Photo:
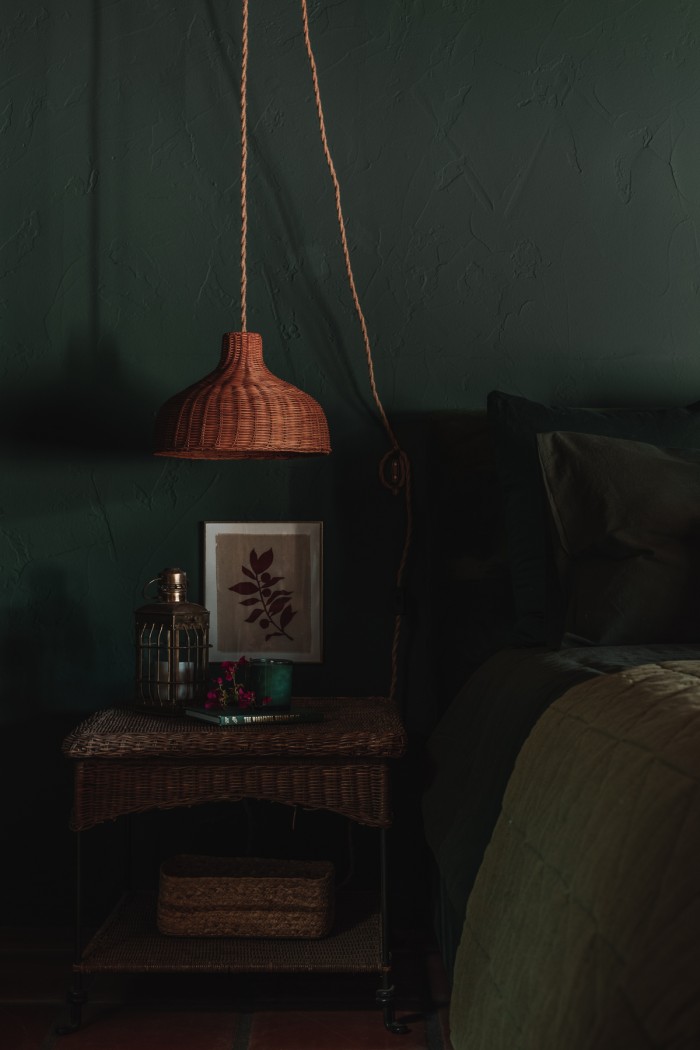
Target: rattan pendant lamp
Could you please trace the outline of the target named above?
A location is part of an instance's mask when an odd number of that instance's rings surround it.
[[[275,459],[327,454],[331,451],[327,421],[322,408],[314,398],[270,372],[264,363],[261,334],[247,331],[247,80],[248,58],[248,0],[243,0],[241,94],[241,330],[223,334],[220,363],[213,372],[168,400],[156,415],[154,455],[190,459],[222,460],[231,459]]]
[[[166,402],[159,412],[156,425],[155,455],[192,459],[271,459],[330,453],[327,421],[319,404],[304,392],[272,375],[262,361],[262,336],[246,331],[246,296],[247,206],[246,202],[247,130],[246,97],[248,50],[248,0],[243,0],[241,95],[241,331],[224,334],[220,365],[211,374]],[[399,665],[401,626],[404,613],[404,582],[412,536],[412,490],[410,462],[393,431],[377,389],[368,328],[354,279],[342,207],[339,181],[328,143],[316,64],[310,38],[307,0],[300,0],[304,41],[310,68],[322,147],[333,185],[339,232],[348,285],[361,330],[371,395],[390,447],[380,461],[379,480],[394,496],[404,495],[405,527],[402,548],[395,580],[396,609],[391,649],[390,699],[396,700],[399,686]]]

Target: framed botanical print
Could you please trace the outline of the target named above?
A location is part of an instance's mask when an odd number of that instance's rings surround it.
[[[322,658],[322,521],[304,522],[204,522],[204,604],[210,613],[210,661],[236,660],[242,655],[251,658],[287,659],[296,662],[319,663]]]

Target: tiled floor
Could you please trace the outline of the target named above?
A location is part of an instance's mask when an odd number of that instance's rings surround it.
[[[375,977],[353,977],[265,975],[261,976],[152,975],[124,978],[104,976],[91,982],[82,1028],[67,1035],[56,1035],[56,1027],[68,1019],[65,999],[71,964],[71,933],[59,930],[0,930],[0,1050],[303,1050],[450,1050],[447,1028],[447,986],[436,950],[416,936],[396,937],[394,947],[397,1017],[408,1024],[408,1034],[397,1036],[385,1030],[379,1009],[374,1006]]]

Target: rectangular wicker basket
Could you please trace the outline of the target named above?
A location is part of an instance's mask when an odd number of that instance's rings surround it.
[[[161,864],[157,911],[157,922],[160,933],[177,936],[266,937],[273,938],[319,938],[329,933],[333,921],[334,899],[334,870],[332,862],[246,858],[226,858],[195,855],[177,855]]]

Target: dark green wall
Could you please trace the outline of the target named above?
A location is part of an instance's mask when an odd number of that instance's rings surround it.
[[[239,327],[239,5],[218,0],[49,0],[4,4],[0,34],[0,164],[2,171],[0,422],[3,462],[0,496],[1,709],[15,785],[18,768],[28,777],[22,819],[42,810],[53,781],[37,778],[33,756],[17,746],[29,710],[51,726],[41,752],[49,768],[64,722],[128,694],[132,670],[132,619],[144,583],[167,564],[186,567],[199,598],[200,523],[205,520],[323,519],[325,526],[325,658],[322,666],[299,669],[300,691],[343,693],[385,691],[392,615],[390,593],[401,542],[402,508],[377,483],[377,463],[387,446],[370,399],[362,345],[345,278],[328,173],[321,153],[297,0],[251,0],[249,328],[262,332],[269,367],[319,398],[328,414],[335,454],[324,461],[208,464],[154,459],[149,452],[154,413],[163,400],[214,367],[222,333]],[[483,407],[490,388],[574,403],[679,403],[700,397],[700,263],[696,224],[700,207],[700,7],[686,0],[311,0],[311,23],[331,143],[340,179],[357,282],[373,341],[377,382],[387,410],[398,421]],[[420,641],[413,637],[413,693],[425,682]],[[412,579],[412,609],[421,609],[420,574]]]

